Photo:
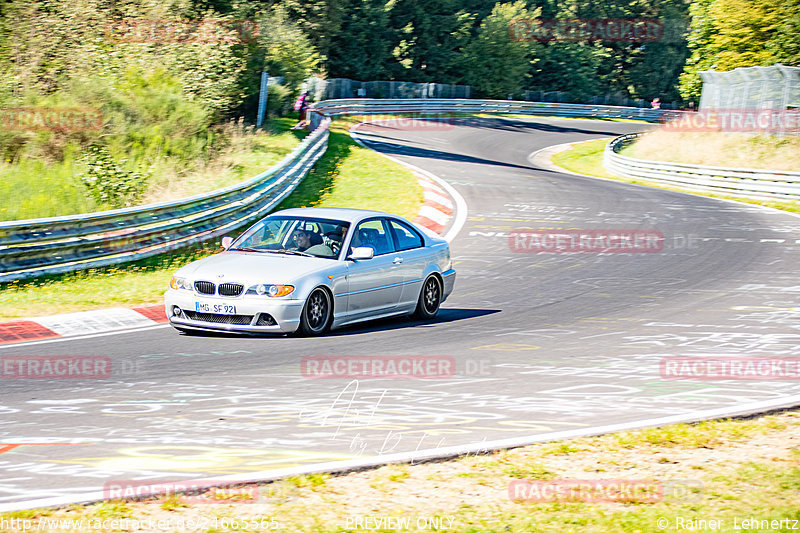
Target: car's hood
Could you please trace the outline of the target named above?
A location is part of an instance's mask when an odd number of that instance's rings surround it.
[[[290,283],[302,276],[317,271],[335,267],[338,263],[338,260],[291,255],[251,252],[228,251],[196,261],[179,269],[176,275],[188,278],[193,281],[202,280],[212,281],[217,283],[226,282],[282,283]]]

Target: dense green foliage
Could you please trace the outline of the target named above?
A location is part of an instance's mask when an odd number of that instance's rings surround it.
[[[254,121],[262,70],[283,79],[282,85],[271,85],[267,111],[274,116],[286,114],[308,76],[471,85],[473,97],[520,98],[524,91],[560,91],[563,100],[588,102],[593,96],[672,100],[698,98],[700,87],[698,71],[775,63],[800,63],[800,0],[630,0],[599,3],[587,0],[317,0],[8,0],[0,2],[0,108],[81,108],[94,110],[102,120],[93,129],[0,127],[0,164],[32,169],[38,164],[61,164],[65,179],[86,184],[86,196],[105,205],[127,205],[139,196],[156,168],[168,167],[177,174],[215,160],[229,143],[222,123],[242,116]],[[651,19],[662,23],[667,33],[656,40],[604,39],[524,41],[514,31],[515,21],[541,21],[550,19]],[[114,186],[100,183],[111,174],[126,182],[129,191],[112,198]],[[102,154],[104,175],[91,174],[92,155]]]
[[[794,66],[800,65],[800,0],[693,0],[691,5],[692,31],[689,40],[691,55],[680,78],[680,92],[685,99],[698,99],[701,91],[701,82],[698,72],[704,70],[728,71],[738,67],[766,66],[778,63]]]

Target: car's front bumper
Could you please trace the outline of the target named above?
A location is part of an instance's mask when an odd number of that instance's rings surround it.
[[[304,301],[296,299],[280,298],[270,299],[265,296],[246,296],[233,298],[199,295],[191,291],[169,289],[165,294],[165,312],[173,327],[211,331],[222,331],[252,333],[292,333],[298,329]],[[212,312],[215,305],[235,308],[235,313],[225,314]],[[208,305],[209,309],[198,308],[198,303]],[[181,310],[180,315],[174,312],[176,307]]]

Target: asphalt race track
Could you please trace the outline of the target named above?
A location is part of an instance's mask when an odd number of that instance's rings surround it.
[[[555,435],[591,433],[592,428],[651,425],[667,418],[691,420],[717,412],[748,412],[800,404],[800,381],[773,372],[762,379],[688,379],[668,373],[675,358],[768,358],[771,363],[800,356],[800,217],[752,206],[603,180],[578,177],[534,167],[527,156],[552,145],[646,129],[642,124],[564,119],[475,118],[433,127],[404,123],[369,126],[361,130],[361,139],[375,149],[434,173],[456,189],[468,206],[467,221],[451,244],[457,276],[455,291],[433,323],[392,320],[337,331],[325,338],[185,336],[166,326],[115,334],[1,346],[0,355],[73,355],[110,357],[112,377],[99,380],[0,380],[0,509],[8,510],[74,499],[114,483],[144,483],[260,473],[315,464],[472,445],[471,450],[499,441],[518,442]],[[311,356],[429,356],[455,363],[455,373],[428,379],[313,379],[301,374],[301,359]],[[510,231],[643,230],[664,234],[661,250],[645,253],[528,253],[513,250]]]

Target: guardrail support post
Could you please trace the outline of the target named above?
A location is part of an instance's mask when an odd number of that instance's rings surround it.
[[[259,129],[261,128],[266,110],[267,99],[268,95],[268,81],[269,77],[267,72],[262,72],[259,100],[257,115],[256,128]]]

